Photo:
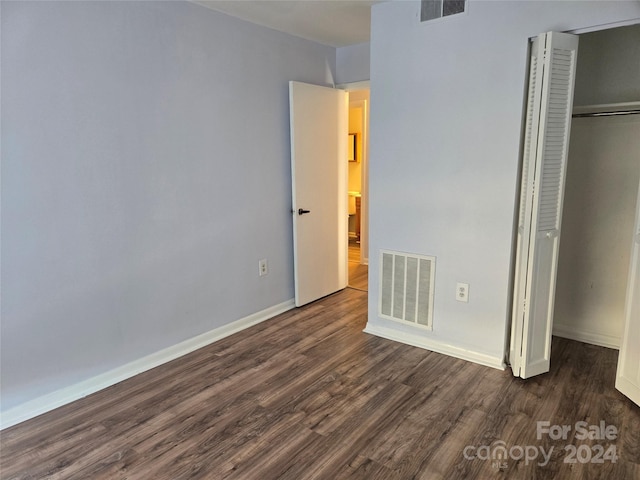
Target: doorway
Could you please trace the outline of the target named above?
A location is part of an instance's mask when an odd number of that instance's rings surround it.
[[[368,196],[367,182],[368,164],[368,141],[369,107],[370,94],[368,88],[349,90],[349,115],[348,122],[349,126],[348,185],[348,203],[349,207],[348,234],[348,287],[363,291],[368,291],[368,231],[367,216]]]
[[[624,322],[625,297],[630,260],[640,166],[640,114],[622,115],[640,107],[640,70],[628,67],[640,64],[640,24],[581,34],[576,76],[576,85],[567,174],[554,320],[554,335],[612,348],[619,348]]]
[[[291,81],[289,85],[291,153],[294,278],[295,306],[301,306],[350,286],[367,292],[368,277],[367,256],[368,249],[367,152],[369,84],[365,82],[334,88]],[[349,280],[349,197],[357,204],[353,214],[352,273],[351,286]],[[350,134],[349,119],[350,97],[355,112]],[[355,186],[349,187],[349,169],[358,173],[350,177]],[[352,160],[348,160],[350,148]]]
[[[640,359],[637,348],[640,341],[640,276],[639,272],[640,234],[640,197],[638,193],[640,181],[640,84],[640,24],[580,34],[581,49],[579,53],[576,80],[576,98],[574,103],[563,219],[563,237],[560,249],[553,334],[559,336],[619,350],[615,387],[626,396],[640,406]]]
[[[550,307],[545,336],[551,335],[550,327],[553,316],[553,334],[593,344],[617,348],[620,342],[624,317],[624,297],[629,267],[629,257],[634,225],[640,165],[638,161],[640,124],[636,116],[623,119],[615,118],[575,119],[571,128],[569,157],[565,193],[559,190],[559,202],[565,201],[562,217],[562,240],[558,258],[558,274],[553,273],[550,294]],[[627,111],[629,105],[638,105],[640,98],[640,76],[637,70],[629,70],[628,65],[638,65],[640,53],[637,48],[640,37],[640,27],[636,25],[580,35],[575,86],[574,113],[589,114],[607,111],[617,115]],[[540,299],[534,295],[524,305],[525,310],[532,309]],[[514,333],[512,329],[511,363],[517,358],[513,346]],[[545,183],[537,189],[545,193]],[[544,238],[554,238],[548,232]]]

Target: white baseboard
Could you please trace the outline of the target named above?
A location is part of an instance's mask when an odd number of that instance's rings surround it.
[[[287,311],[295,307],[294,300],[292,299],[199,335],[104,373],[18,405],[0,414],[0,430],[7,428],[79,399],[163,364],[187,354]]]
[[[368,324],[365,329],[364,332],[395,341],[454,357],[497,369],[504,370],[506,366],[502,358],[492,356],[425,338],[412,335],[392,329],[376,326],[372,326]]]
[[[553,328],[553,335],[560,337],[609,348],[619,349],[621,340],[619,337],[577,329],[573,326],[569,327],[558,323],[554,323]]]
[[[634,383],[630,379],[617,375],[616,380],[615,387],[624,395],[639,406],[640,406],[640,386]]]

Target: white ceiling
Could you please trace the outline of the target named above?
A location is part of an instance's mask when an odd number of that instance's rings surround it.
[[[370,9],[372,4],[379,3],[381,0],[191,0],[196,3],[241,19],[323,44],[337,47],[368,42],[370,34]]]

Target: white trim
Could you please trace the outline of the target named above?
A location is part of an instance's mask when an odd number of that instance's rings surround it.
[[[505,370],[506,366],[501,357],[496,357],[451,345],[435,340],[416,336],[385,327],[367,325],[363,332],[391,340],[432,351],[486,366],[501,370]]]
[[[553,335],[560,337],[595,345],[609,348],[618,349],[620,348],[620,337],[604,334],[589,331],[556,323],[554,323],[553,330]]]
[[[284,302],[217,328],[159,351],[104,373],[53,392],[26,402],[1,413],[0,418],[0,430],[7,428],[79,399],[187,354],[255,325],[294,308],[294,299]]]
[[[631,26],[640,23],[640,18],[632,18],[634,19],[629,19],[610,23],[606,24],[602,24],[581,28],[570,30],[564,33],[578,34],[582,34],[589,33],[617,28],[627,26]]]
[[[339,84],[335,86],[335,88],[347,91],[347,92],[363,90],[370,90],[370,80],[361,80],[363,81],[350,82]]]
[[[616,380],[615,386],[618,391],[630,400],[640,406],[640,404],[634,399],[640,398],[640,388],[629,380],[629,379],[621,375],[617,375]]]

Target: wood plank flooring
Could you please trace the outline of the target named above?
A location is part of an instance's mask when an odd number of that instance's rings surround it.
[[[320,301],[291,311],[162,366],[0,433],[0,478],[5,479],[268,479],[618,479],[640,479],[640,409],[613,388],[617,351],[554,337],[552,372],[526,381],[514,379],[509,371],[500,371],[361,333],[366,321],[366,294],[351,288]],[[617,463],[566,463],[565,445],[572,445],[584,455],[615,444]],[[573,428],[580,420],[596,426],[602,421],[618,429],[616,440],[576,440]],[[573,426],[568,439],[537,438],[536,421]],[[552,452],[546,465],[520,457],[520,447]],[[482,459],[491,446],[494,454],[501,440],[510,454],[498,462]]]
[[[360,244],[356,243],[356,241],[350,239],[348,253],[348,263],[349,279],[348,283],[349,287],[364,291],[368,291],[368,266],[360,263]]]

